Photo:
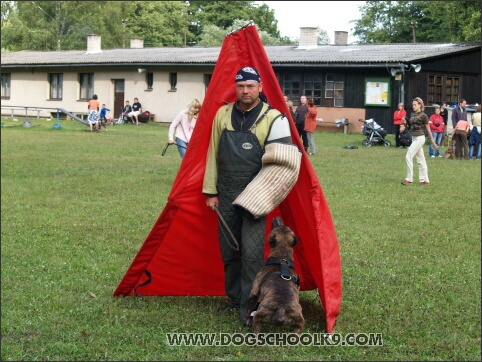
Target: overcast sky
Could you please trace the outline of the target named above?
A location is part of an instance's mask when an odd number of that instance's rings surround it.
[[[330,43],[333,44],[335,31],[348,31],[348,43],[352,43],[356,41],[352,34],[351,30],[354,25],[348,22],[352,20],[357,20],[361,18],[358,7],[365,4],[365,1],[264,1],[256,1],[261,4],[264,3],[275,12],[275,16],[278,21],[278,28],[282,36],[286,36],[299,39],[300,35],[300,27],[319,27],[327,32],[330,39]]]

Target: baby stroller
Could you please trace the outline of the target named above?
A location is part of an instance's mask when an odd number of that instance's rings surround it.
[[[362,120],[359,121],[365,123],[362,127],[362,134],[366,136],[366,139],[361,142],[365,147],[369,147],[374,144],[383,145],[386,147],[391,147],[391,142],[385,139],[387,132],[379,125],[372,119]]]

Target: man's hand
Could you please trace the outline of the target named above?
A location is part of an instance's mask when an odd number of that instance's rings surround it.
[[[215,210],[219,205],[219,197],[217,196],[213,197],[208,197],[206,200],[206,204],[210,209]]]

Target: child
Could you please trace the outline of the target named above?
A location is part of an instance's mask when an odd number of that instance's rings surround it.
[[[444,122],[441,112],[440,108],[437,106],[435,109],[435,113],[430,116],[429,120],[429,124],[431,132],[436,144],[441,148],[442,143],[442,139],[444,132]],[[442,157],[439,150],[435,150],[431,143],[429,146],[429,156],[433,158],[434,157]]]
[[[102,108],[101,108],[99,116],[101,125],[105,127],[103,128],[106,128],[106,125],[109,124],[109,123],[106,118],[106,112],[111,110],[105,107],[107,106],[104,104],[102,104]]]
[[[400,124],[399,143],[401,147],[405,148],[410,146],[412,142],[412,139],[410,131],[407,128],[405,123],[401,123],[403,124]]]

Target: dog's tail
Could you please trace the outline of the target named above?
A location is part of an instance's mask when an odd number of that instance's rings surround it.
[[[285,308],[282,306],[280,306],[276,313],[273,317],[272,320],[274,324],[278,325],[282,325],[285,319]]]

